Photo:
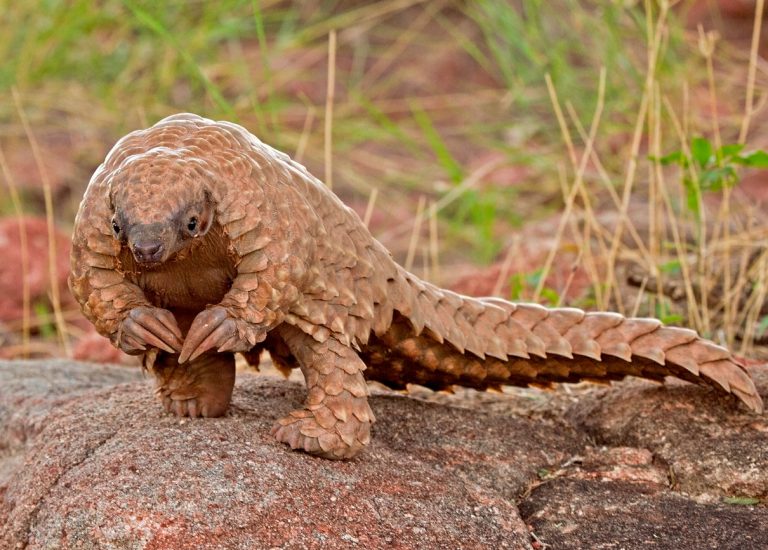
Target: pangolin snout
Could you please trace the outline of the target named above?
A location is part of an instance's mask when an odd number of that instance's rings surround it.
[[[164,250],[163,243],[156,241],[142,241],[134,244],[133,251],[134,256],[138,262],[148,264],[160,262],[162,258]]]

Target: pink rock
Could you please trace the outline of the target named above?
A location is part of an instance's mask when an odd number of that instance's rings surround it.
[[[128,540],[133,548],[342,548],[358,546],[362,548],[530,548],[528,531],[516,513],[515,496],[536,477],[536,469],[550,460],[561,461],[578,450],[583,440],[567,427],[547,425],[530,419],[458,409],[390,395],[371,398],[379,420],[371,447],[356,460],[341,462],[323,460],[285,449],[268,434],[271,423],[299,404],[303,393],[297,384],[248,374],[240,375],[231,412],[224,418],[189,421],[167,415],[153,398],[149,381],[123,382],[139,378],[137,370],[63,362],[36,362],[0,362],[0,501],[0,547],[59,548],[124,546]]]
[[[673,476],[676,487],[701,499],[711,501],[731,496],[749,496],[768,500],[768,422],[764,416],[747,413],[732,397],[716,394],[714,390],[695,388],[689,384],[677,383],[662,387],[652,383],[638,380],[628,380],[618,387],[598,392],[573,407],[572,414],[575,420],[603,443],[612,446],[636,446],[649,450],[659,463],[665,464]],[[764,364],[748,367],[762,396],[768,394],[768,367]]]
[[[239,377],[231,410],[225,418],[189,420],[170,416],[153,400],[149,380],[142,381],[138,370],[61,361],[0,362],[0,548],[96,548],[129,545],[133,548],[342,548],[358,546],[362,548],[622,548],[653,547],[688,548],[768,548],[766,497],[766,429],[763,417],[741,410],[736,402],[707,389],[688,385],[660,388],[629,382],[614,388],[578,393],[579,401],[568,414],[559,409],[526,413],[440,405],[380,392],[370,400],[378,419],[372,446],[352,462],[327,461],[287,450],[267,435],[272,422],[300,403],[304,393],[295,383],[244,373]],[[765,395],[768,377],[757,371],[757,383]],[[754,498],[728,502],[719,495]],[[509,398],[526,400],[524,389]]]
[[[569,471],[565,475],[570,478],[577,479],[639,483],[661,486],[665,486],[668,482],[666,471],[658,465],[653,465],[653,455],[649,450],[631,447],[615,447],[611,448],[603,447],[587,447],[577,467]]]
[[[49,265],[48,230],[45,218],[28,216],[22,220],[27,240],[29,264],[26,273],[23,269],[21,239],[18,218],[9,216],[0,220],[0,271],[0,322],[19,322],[23,314],[23,282],[25,278],[29,285],[31,301],[32,305],[42,300],[47,302],[51,284]],[[55,229],[56,271],[55,283],[59,288],[63,303],[72,303],[67,287],[67,277],[69,270],[70,237],[59,229]]]
[[[137,359],[126,354],[112,345],[108,339],[92,330],[78,339],[72,350],[72,359],[96,363],[109,364],[121,364],[138,363]]]

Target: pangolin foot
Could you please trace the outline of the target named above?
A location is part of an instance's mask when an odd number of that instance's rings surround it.
[[[177,399],[164,395],[159,394],[161,398],[164,409],[168,412],[180,417],[186,417],[195,418],[200,417],[213,418],[223,416],[228,409],[229,401],[224,404],[222,399],[207,395],[186,399]]]
[[[226,413],[231,399],[235,378],[235,367],[233,355],[212,353],[204,355],[188,364],[180,365],[176,362],[176,356],[171,356],[159,366],[156,362],[155,371],[157,386],[155,392],[166,411],[181,417],[220,417]]]
[[[302,450],[313,455],[336,460],[352,458],[370,442],[370,433],[371,421],[361,421],[354,416],[350,416],[345,422],[337,420],[326,406],[318,406],[315,410],[303,409],[294,410],[287,416],[278,420],[273,427],[271,432],[277,440],[288,445],[295,450]]]

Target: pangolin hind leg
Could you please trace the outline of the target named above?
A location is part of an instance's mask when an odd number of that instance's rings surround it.
[[[308,453],[332,459],[344,459],[354,457],[370,440],[370,428],[375,419],[367,400],[369,393],[363,374],[365,365],[355,351],[332,338],[322,343],[316,341],[310,336],[291,326],[283,325],[279,330],[288,348],[298,362],[306,381],[308,392],[304,408],[292,411],[289,415],[278,420],[271,431],[277,440],[287,444],[293,449],[302,449]]]
[[[159,353],[152,370],[156,380],[156,393],[166,410],[178,416],[201,417],[217,417],[225,415],[230,402],[235,380],[235,362],[233,353],[218,353],[214,351],[202,355],[182,365],[178,364],[178,355]]]

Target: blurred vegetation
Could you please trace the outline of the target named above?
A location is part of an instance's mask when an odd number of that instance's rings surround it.
[[[717,213],[706,218],[686,207],[685,183],[692,177],[654,160],[676,150],[684,156],[693,136],[709,136],[717,147],[733,143],[746,153],[758,149],[766,131],[754,115],[748,132],[742,132],[746,97],[767,80],[762,68],[750,84],[749,68],[756,64],[755,54],[684,25],[689,3],[612,1],[382,0],[375,2],[337,0],[167,1],[0,0],[0,140],[26,212],[44,212],[40,169],[51,179],[56,225],[68,231],[89,176],[118,137],[176,111],[190,111],[243,124],[263,140],[295,156],[320,177],[324,172],[324,132],[330,32],[337,32],[332,129],[333,189],[362,215],[372,206],[371,229],[403,262],[436,282],[450,282],[470,266],[504,260],[514,236],[532,222],[550,219],[553,255],[524,273],[500,273],[502,293],[507,297],[619,309],[627,313],[670,315],[712,335],[726,325],[722,338],[732,343],[755,321],[728,310],[722,263],[703,259],[726,244],[729,260],[756,252],[732,241],[761,227],[760,214],[751,213],[751,225],[733,221],[745,212],[735,207],[730,193],[737,182],[718,188],[728,206],[710,205]],[[567,240],[575,264],[585,264],[591,284],[585,294],[574,299],[548,275]],[[628,295],[619,267],[625,260],[640,265],[657,291]],[[687,298],[675,304],[662,292],[669,262],[681,264]],[[736,269],[727,280],[749,295],[764,291],[748,268]],[[29,161],[29,138],[20,121],[24,113],[44,153],[42,164]],[[705,240],[685,241],[688,223],[714,223]],[[706,315],[696,303],[720,285],[719,305],[708,303]],[[0,212],[16,212],[6,185],[0,188]],[[610,224],[601,214],[614,212]]]
[[[618,2],[536,1],[519,3],[483,0],[472,2],[387,0],[379,2],[292,2],[278,1],[169,2],[105,1],[97,6],[86,1],[10,2],[0,25],[0,51],[6,61],[0,69],[0,94],[14,86],[23,94],[25,107],[39,132],[50,126],[87,126],[105,139],[101,149],[88,160],[94,163],[117,136],[181,109],[244,123],[264,140],[288,152],[297,150],[308,115],[313,117],[305,159],[315,169],[321,164],[323,103],[325,92],[328,32],[333,29],[340,31],[333,135],[337,178],[358,195],[368,195],[374,186],[387,190],[385,200],[405,190],[436,195],[467,177],[478,152],[496,151],[510,164],[532,168],[522,186],[488,187],[481,194],[471,193],[445,216],[452,234],[476,250],[476,260],[490,261],[500,248],[494,228],[500,214],[515,226],[530,214],[528,204],[516,209],[517,195],[533,187],[545,205],[560,195],[555,166],[563,151],[543,77],[547,73],[585,125],[596,102],[598,70],[607,67],[606,110],[611,113],[608,135],[622,134],[632,127],[644,79],[646,30],[644,10]],[[686,51],[681,27],[670,27],[658,73],[678,87]],[[17,118],[12,101],[3,101],[0,116],[10,124]],[[356,149],[383,149],[356,159]]]

